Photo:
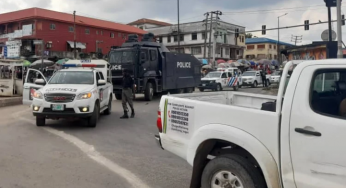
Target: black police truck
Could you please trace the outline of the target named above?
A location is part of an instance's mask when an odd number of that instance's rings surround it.
[[[127,41],[120,47],[113,47],[108,55],[108,60],[111,65],[113,87],[115,96],[118,100],[121,99],[122,79],[122,69],[128,69],[134,79],[136,86],[136,93],[144,93],[145,99],[148,101],[152,100],[153,96],[164,92],[177,93],[192,93],[196,87],[201,83],[201,62],[192,55],[170,52],[165,46],[159,43],[155,42],[155,38],[152,32],[144,35],[140,42],[137,35],[129,35]]]

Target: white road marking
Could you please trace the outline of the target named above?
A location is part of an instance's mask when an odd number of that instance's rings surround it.
[[[83,141],[73,136],[62,131],[57,130],[49,127],[44,127],[42,128],[50,133],[60,137],[69,142],[73,144],[78,148],[90,158],[96,162],[102,165],[107,168],[111,171],[128,181],[128,183],[134,187],[146,188],[150,187],[143,182],[143,181],[130,171],[122,167],[110,160],[105,157],[99,152],[95,149],[93,145],[90,145]],[[36,124],[34,120],[25,118],[21,116],[19,115],[29,110],[23,110],[25,111],[20,111],[13,114],[13,118],[20,119],[36,126]]]

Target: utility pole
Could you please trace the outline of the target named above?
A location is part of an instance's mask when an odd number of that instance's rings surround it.
[[[328,22],[329,36],[329,41],[332,41],[332,31],[331,16],[331,8],[332,7],[328,6]]]
[[[76,51],[76,22],[75,21],[76,11],[73,12],[74,20],[74,58],[75,60],[77,56]]]
[[[179,5],[179,0],[177,0],[177,4],[178,18],[178,49],[180,52],[180,17],[179,8],[180,10]]]
[[[302,40],[302,37],[304,36],[296,36],[292,35],[291,38],[291,42],[295,42],[295,46],[296,45],[298,41],[299,44]]]
[[[221,11],[217,11],[213,13],[216,14],[215,20],[216,24],[216,31],[214,33],[213,48],[213,59],[214,67],[216,67],[215,58],[216,49],[217,43],[217,39],[219,35],[219,27],[218,29],[219,24],[218,22],[220,18],[217,16],[222,15]]]
[[[210,15],[211,13],[210,24],[209,38],[208,51],[208,61],[212,60],[211,59],[211,54],[212,56],[211,52],[212,48],[211,50],[211,44],[212,40],[211,42],[212,36],[213,22],[213,14],[215,13],[211,12]]]
[[[342,19],[341,16],[341,0],[337,0],[337,32],[338,44],[338,48],[337,57],[339,58],[343,58],[342,45],[342,31],[341,24],[342,26],[341,19]]]
[[[208,28],[208,22],[209,12],[208,12],[204,14],[206,16],[205,23],[205,28],[204,35],[205,33],[204,38],[204,52],[203,57],[205,60],[206,56],[207,41],[207,36],[208,30],[207,32]]]
[[[278,35],[277,50],[277,59],[280,65],[281,60],[280,62],[281,58],[280,43],[280,18],[287,15],[288,13],[283,14],[285,15],[278,16]]]
[[[42,51],[41,54],[41,61],[42,59],[41,67],[41,71],[43,71],[44,57],[44,41],[42,38],[41,51]]]

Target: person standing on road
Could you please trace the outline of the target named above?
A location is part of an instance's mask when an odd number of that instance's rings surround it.
[[[124,69],[123,72],[123,79],[122,98],[122,104],[124,112],[124,115],[120,118],[123,119],[127,119],[129,118],[128,114],[128,110],[127,103],[128,103],[131,109],[131,118],[134,118],[135,114],[133,104],[133,95],[134,85],[134,81],[129,72],[127,69]]]
[[[267,71],[263,70],[261,71],[261,75],[263,87],[267,87],[266,73],[265,72]]]

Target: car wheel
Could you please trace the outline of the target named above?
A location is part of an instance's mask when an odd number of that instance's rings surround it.
[[[116,99],[118,100],[122,100],[122,94],[115,94]]]
[[[200,92],[204,92],[204,89],[200,88],[199,89]]]
[[[112,96],[110,96],[110,97],[107,109],[104,111],[105,116],[106,115],[110,115],[112,110]]]
[[[88,127],[94,127],[92,128],[96,127],[99,116],[99,105],[96,103],[94,107],[94,110],[91,117],[88,118],[88,122],[86,123],[88,123]]]
[[[46,119],[47,118],[43,117],[36,116],[36,124],[38,127],[45,126],[46,120]]]
[[[222,155],[224,156],[219,156],[209,162],[204,169],[202,175],[201,182],[202,188],[218,187],[251,188],[265,188],[266,184],[263,177],[258,169],[246,159],[240,156],[236,155]]]
[[[256,80],[255,82],[254,82],[252,87],[255,88],[259,85],[258,84]]]
[[[216,91],[221,91],[222,90],[222,86],[219,84],[217,84],[216,89]]]
[[[145,94],[144,93],[145,97],[146,102],[147,101],[151,101],[153,99],[154,91],[152,84],[153,83],[148,82],[146,85]]]

